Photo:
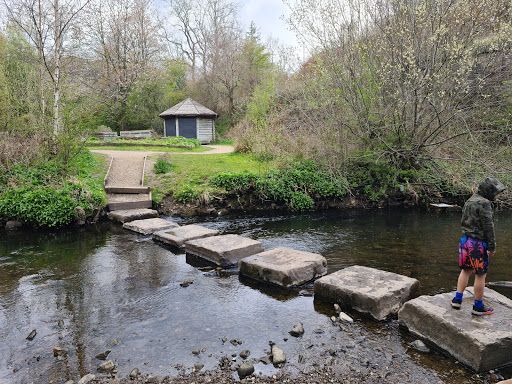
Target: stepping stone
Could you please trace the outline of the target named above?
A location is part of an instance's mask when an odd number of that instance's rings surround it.
[[[471,314],[474,299],[472,286],[465,291],[461,310],[451,308],[450,301],[456,292],[439,294],[434,296],[421,296],[404,304],[398,315],[399,324],[407,328],[414,335],[438,347],[466,366],[477,372],[484,372],[512,364],[512,300],[486,287],[484,294],[484,303],[493,307],[495,311],[493,315],[476,316]]]
[[[174,228],[169,230],[165,230],[153,233],[153,240],[159,241],[181,248],[185,248],[185,242],[192,240],[218,235],[219,231],[210,229],[197,225],[187,225],[182,227]]]
[[[337,303],[346,308],[351,308],[361,313],[368,315],[377,320],[381,321],[397,314],[401,306],[407,301],[419,294],[419,284],[418,280],[397,274],[363,266],[352,266],[323,277],[315,281],[314,286],[315,297],[319,297],[331,302]]]
[[[222,267],[229,267],[236,266],[239,260],[252,255],[263,251],[263,245],[258,241],[232,234],[230,235],[224,235],[209,237],[201,239],[192,240],[185,243],[185,249],[187,253],[197,256]]]
[[[111,220],[122,223],[151,218],[156,218],[159,216],[157,210],[147,209],[136,209],[132,210],[125,210],[113,211],[108,213],[108,218]]]
[[[129,222],[123,224],[123,228],[124,228],[146,235],[151,234],[155,232],[164,230],[176,227],[179,227],[176,223],[159,218],[151,218],[149,219],[137,220]]]
[[[327,273],[327,262],[325,258],[318,254],[296,250],[284,247],[277,248],[244,258],[239,261],[239,268],[240,274],[250,277],[256,280],[278,285],[287,288],[303,285],[308,282]]]

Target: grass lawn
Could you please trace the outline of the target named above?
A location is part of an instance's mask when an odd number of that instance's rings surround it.
[[[171,171],[165,174],[155,174],[153,171],[153,163],[157,160],[159,155],[150,156],[151,164],[146,169],[146,183],[152,187],[153,200],[159,204],[165,195],[172,191],[174,192],[174,198],[183,202],[195,199],[203,192],[214,193],[216,189],[208,185],[208,180],[215,174],[225,171],[237,172],[246,171],[257,173],[262,173],[272,167],[271,163],[258,161],[251,155],[237,153],[202,155],[188,155],[175,153],[167,155],[170,157]]]
[[[185,148],[164,147],[160,146],[126,146],[122,145],[116,146],[96,146],[88,145],[87,148],[91,150],[109,150],[132,151],[141,151],[164,152],[174,152],[178,153],[183,152],[207,152],[213,149],[202,146],[199,146],[191,149]]]

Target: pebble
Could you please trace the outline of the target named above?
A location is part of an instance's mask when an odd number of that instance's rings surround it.
[[[119,341],[117,339],[113,339],[107,346],[107,347],[111,347],[115,346],[119,344]]]
[[[25,338],[28,340],[33,340],[37,334],[37,332],[34,328],[34,330],[32,330],[28,336]]]
[[[339,316],[340,321],[351,323],[355,322],[354,321],[350,316],[343,312],[341,312],[340,311]]]
[[[244,362],[238,367],[237,371],[240,378],[241,379],[243,379],[253,373],[255,369],[253,364],[249,362]]]
[[[194,367],[194,371],[200,371],[204,366],[204,364],[195,364]]]
[[[197,355],[201,354],[200,353],[200,350],[198,349],[195,350],[194,351],[193,349],[192,354]]]
[[[289,332],[290,335],[296,337],[302,336],[305,333],[304,328],[302,323],[297,323],[299,324],[294,325],[293,329],[290,331]]]
[[[417,350],[421,352],[427,353],[430,352],[430,349],[425,345],[423,341],[419,340],[416,340],[408,344]]]
[[[84,376],[78,381],[78,384],[88,384],[92,382],[96,379],[96,376],[92,374],[88,374]]]
[[[193,280],[187,280],[181,283],[180,284],[181,287],[187,287],[192,284],[193,284]]]
[[[245,359],[250,356],[250,351],[247,349],[243,350],[240,354],[240,357],[243,359]]]
[[[140,372],[138,368],[134,368],[130,373],[129,376],[131,379],[135,379],[139,375],[139,371]]]
[[[272,363],[275,365],[281,364],[286,362],[286,358],[283,350],[279,347],[275,345],[272,345],[271,354],[272,352]]]
[[[341,312],[341,308],[339,304],[334,304],[334,309],[337,314],[339,314]]]
[[[106,360],[106,359],[111,352],[111,350],[107,350],[95,356],[96,359],[102,360]]]
[[[114,370],[115,368],[115,363],[114,365],[113,361],[110,360],[108,361],[103,363],[98,366],[97,370],[100,372],[110,372]]]
[[[53,350],[53,355],[56,357],[63,355],[65,355],[67,352],[68,351],[64,349],[59,347],[54,347]]]

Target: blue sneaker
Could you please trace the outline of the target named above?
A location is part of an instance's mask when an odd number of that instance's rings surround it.
[[[461,307],[462,301],[463,300],[459,299],[454,298],[450,303],[453,308],[456,309],[460,309]]]

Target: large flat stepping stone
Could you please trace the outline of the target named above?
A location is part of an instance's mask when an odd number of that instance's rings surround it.
[[[204,238],[206,237],[215,236],[219,234],[218,230],[209,229],[198,225],[188,225],[176,228],[173,228],[169,230],[165,230],[153,233],[153,240],[160,241],[172,245],[179,248],[184,248],[187,241]]]
[[[151,218],[156,218],[160,216],[156,210],[148,209],[135,209],[133,210],[125,210],[113,211],[108,213],[108,218],[111,220],[122,223]]]
[[[185,251],[222,267],[229,267],[236,266],[239,260],[252,255],[263,251],[263,245],[258,241],[232,234],[230,235],[223,235],[188,241],[185,244]]]
[[[284,247],[278,247],[278,248],[253,255],[240,260],[239,263],[239,273],[254,279],[288,288],[302,285],[310,281],[327,273],[327,262],[325,258],[318,254],[296,250]]]
[[[337,303],[346,308],[351,308],[361,313],[368,315],[377,320],[381,321],[397,314],[401,306],[407,301],[419,294],[419,283],[416,279],[389,272],[362,266],[352,266],[323,277],[315,281],[314,286],[315,297],[319,297],[331,302]]]
[[[179,225],[176,223],[159,218],[151,218],[149,219],[137,220],[129,222],[123,224],[123,228],[124,228],[146,235],[151,234],[155,232],[164,230],[176,227]]]
[[[477,372],[487,371],[508,365],[512,365],[512,300],[486,287],[484,294],[484,303],[493,307],[495,311],[493,315],[476,316],[471,314],[474,299],[472,287],[465,291],[461,310],[451,308],[450,301],[456,292],[439,294],[434,296],[421,296],[404,304],[398,315],[399,324],[408,328],[411,333],[438,347],[466,366]]]

